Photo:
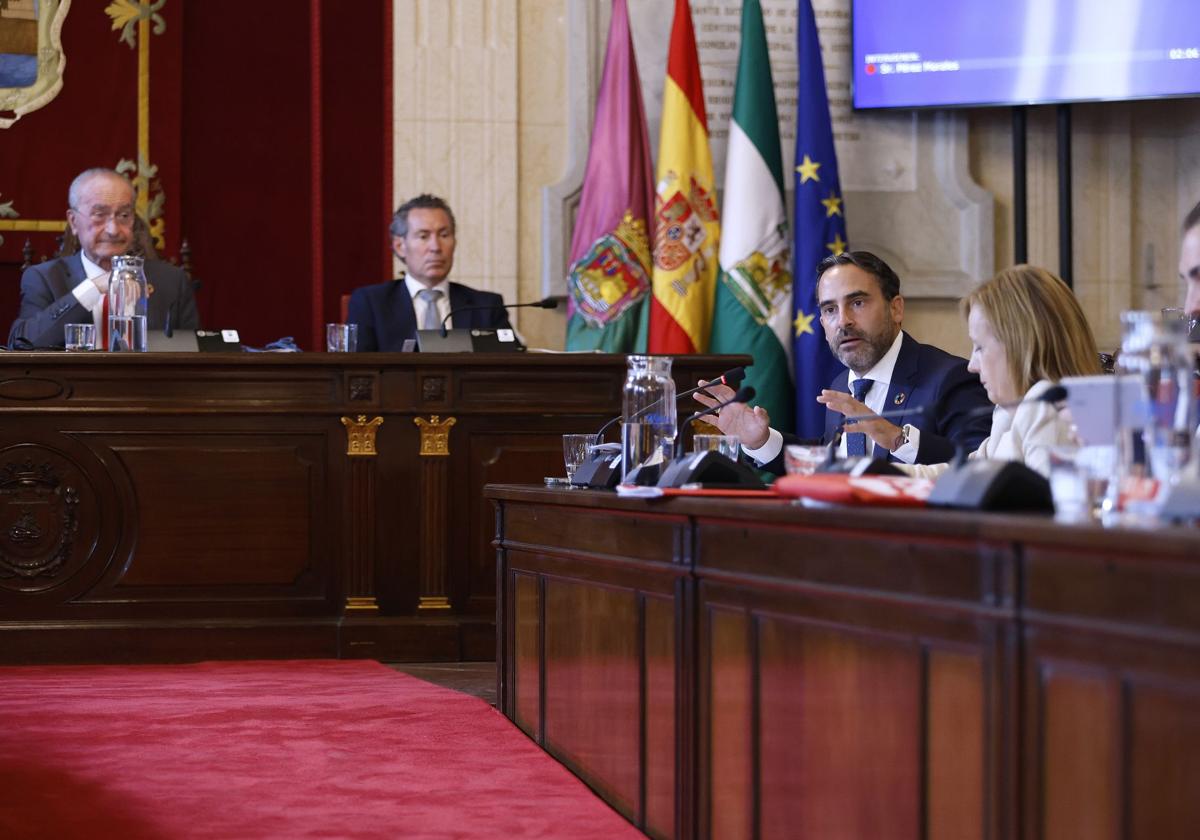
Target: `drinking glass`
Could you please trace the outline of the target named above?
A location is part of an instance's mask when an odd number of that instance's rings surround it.
[[[739,457],[740,441],[738,436],[717,434],[695,434],[693,445],[693,452],[716,451],[732,460],[737,461]]]
[[[785,469],[788,475],[812,475],[829,457],[829,445],[789,445],[785,448],[784,457]]]
[[[357,324],[349,323],[328,323],[326,327],[326,352],[356,352],[357,346]]]
[[[577,468],[588,459],[591,447],[596,443],[596,434],[563,434],[563,442],[564,462],[568,481],[572,481]]]
[[[94,324],[79,323],[65,324],[65,349],[69,352],[78,352],[91,351],[95,350],[96,329]]]

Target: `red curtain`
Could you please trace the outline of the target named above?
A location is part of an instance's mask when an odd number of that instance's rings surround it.
[[[148,132],[149,165],[157,170],[145,180],[151,201],[161,196],[162,255],[177,258],[184,236],[190,244],[201,316],[206,326],[238,329],[245,343],[260,344],[290,334],[306,349],[319,347],[319,324],[337,319],[339,297],[357,286],[388,278],[392,269],[386,234],[391,193],[391,0],[346,5],[329,0],[189,1],[169,0],[145,24],[114,28],[103,4],[74,4],[61,32],[66,62],[63,89],[51,103],[0,131],[0,204],[12,201],[20,222],[63,219],[70,178],[85,168],[138,160],[139,127]],[[38,258],[52,255],[57,247],[54,232],[0,231],[0,332],[5,333],[16,312],[22,247],[29,239]],[[148,84],[139,85],[139,60],[148,66]],[[148,118],[139,125],[139,102]]]

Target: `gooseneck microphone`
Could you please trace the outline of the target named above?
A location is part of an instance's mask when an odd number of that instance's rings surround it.
[[[559,301],[551,296],[538,301],[509,304],[498,304],[461,307],[451,310],[442,320],[440,329],[442,338],[447,337],[447,322],[456,314],[472,311],[504,309],[529,308],[557,309]]]
[[[678,425],[675,443],[675,458],[682,457],[683,436],[682,430],[692,422],[708,415],[717,413],[729,405],[748,402],[756,396],[756,390],[751,386],[743,386],[732,397],[691,415]]]
[[[876,419],[888,419],[913,414],[923,414],[927,409],[923,406],[917,406],[901,409],[889,410],[881,412],[849,416],[844,416],[838,427],[839,432],[843,430],[846,425]]]
[[[725,371],[714,379],[708,381],[703,385],[686,390],[676,395],[677,400],[699,392],[715,384],[722,384],[737,388],[745,377],[745,365]],[[605,434],[613,425],[622,419],[623,415],[617,415],[605,423],[596,434],[596,442],[602,442]],[[638,418],[658,407],[663,401],[659,400],[635,413],[629,420],[633,420]]]

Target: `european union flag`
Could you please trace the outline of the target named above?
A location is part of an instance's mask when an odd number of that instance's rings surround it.
[[[794,197],[795,201],[793,295],[793,349],[797,435],[807,438],[821,437],[824,429],[825,408],[815,401],[820,391],[828,386],[842,366],[833,356],[825,340],[816,304],[815,266],[827,255],[847,250],[846,225],[819,41],[811,0],[799,0],[798,21],[798,62],[799,68]]]

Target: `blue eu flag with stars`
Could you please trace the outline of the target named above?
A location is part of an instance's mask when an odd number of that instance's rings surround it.
[[[798,105],[795,154],[794,213],[793,359],[796,402],[796,433],[803,438],[820,438],[824,429],[825,407],[815,401],[822,389],[827,388],[842,366],[833,356],[825,340],[816,303],[815,267],[828,255],[843,252],[847,247],[846,225],[819,41],[811,0],[799,0],[798,21]]]

